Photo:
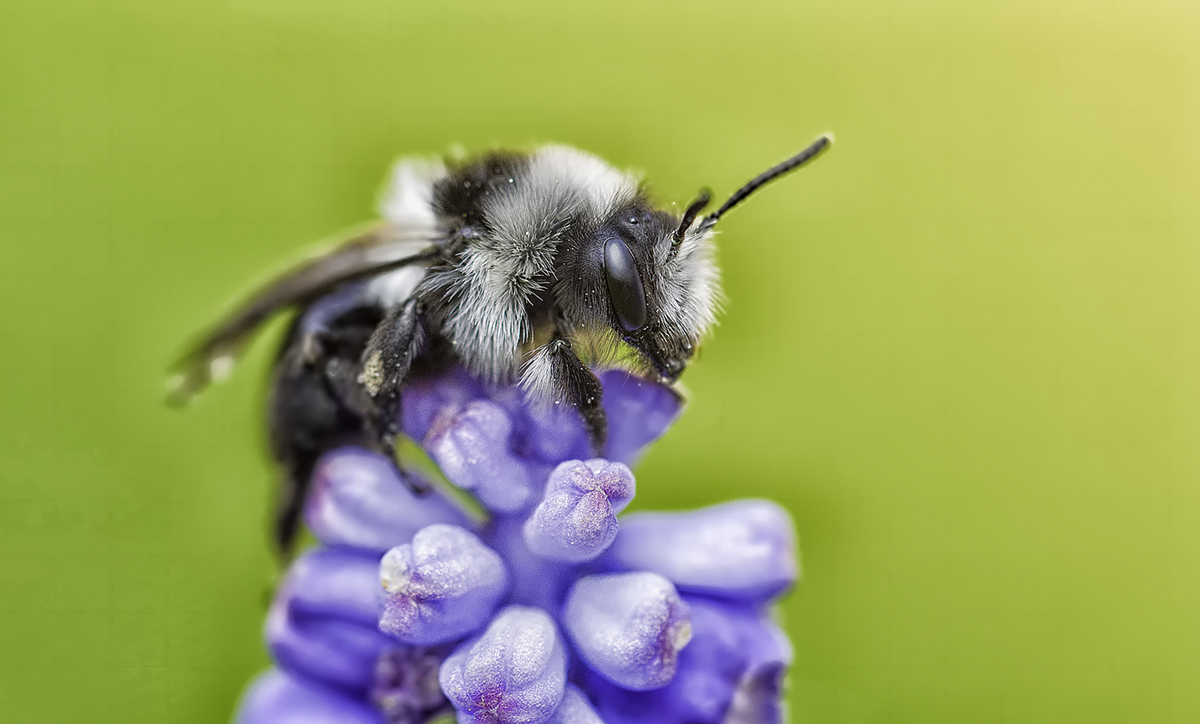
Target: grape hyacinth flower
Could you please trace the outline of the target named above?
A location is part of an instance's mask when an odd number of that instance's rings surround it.
[[[601,375],[610,431],[603,458],[592,458],[582,425],[573,410],[529,408],[516,388],[487,388],[458,369],[406,383],[403,425],[454,486],[475,496],[487,514],[482,521],[441,490],[416,498],[397,476],[389,461],[363,449],[343,448],[327,454],[316,469],[304,518],[321,545],[294,561],[278,591],[266,623],[266,640],[276,666],[248,687],[235,717],[237,724],[419,724],[453,716],[462,724],[671,724],[765,724],[782,721],[781,684],[792,654],[789,642],[770,616],[771,602],[795,582],[798,571],[791,517],[775,503],[745,499],[690,512],[619,514],[635,496],[635,480],[628,466],[669,427],[682,408],[675,391],[614,370]]]

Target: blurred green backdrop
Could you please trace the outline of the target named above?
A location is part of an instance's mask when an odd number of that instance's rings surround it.
[[[261,382],[272,344],[263,339],[233,378],[184,415],[160,406],[164,366],[186,338],[262,273],[316,240],[372,216],[374,195],[393,156],[553,140],[578,145],[623,166],[643,169],[661,196],[684,203],[704,183],[723,193],[828,129],[839,135],[835,151],[731,216],[719,241],[730,303],[723,323],[685,379],[694,405],[640,468],[638,507],[689,507],[747,494],[776,497],[796,515],[806,576],[783,610],[798,653],[789,687],[796,722],[1180,722],[1200,720],[1200,444],[1200,6],[1190,0],[820,0],[789,2],[424,3],[292,0],[27,2],[0,3],[0,416],[0,719],[13,722],[222,722],[243,683],[267,662],[259,638],[264,589],[273,574],[263,527],[273,474],[261,453]]]

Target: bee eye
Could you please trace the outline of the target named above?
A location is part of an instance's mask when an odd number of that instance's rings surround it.
[[[612,238],[607,241],[604,248],[604,262],[607,287],[612,306],[622,327],[631,333],[645,325],[647,318],[645,294],[639,272],[632,254],[624,242],[618,238]]]

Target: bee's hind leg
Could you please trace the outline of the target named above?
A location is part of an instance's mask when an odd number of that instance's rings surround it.
[[[282,479],[276,497],[273,521],[272,538],[283,560],[288,560],[293,549],[314,469],[321,456],[332,449],[348,445],[374,447],[374,442],[353,402],[346,399],[348,395],[366,396],[355,383],[359,353],[380,316],[364,311],[314,327],[307,316],[294,325],[274,367],[269,406],[270,445],[274,457],[282,468]]]

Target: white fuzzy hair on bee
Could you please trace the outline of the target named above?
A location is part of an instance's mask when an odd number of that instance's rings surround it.
[[[653,203],[640,180],[589,154],[563,146],[546,146],[530,152],[495,151],[457,162],[400,161],[380,202],[382,221],[328,253],[304,263],[270,283],[200,340],[180,361],[172,390],[176,401],[189,398],[209,383],[214,369],[228,367],[262,323],[285,308],[298,311],[274,367],[270,409],[271,449],[287,474],[277,516],[277,544],[289,551],[312,469],[320,455],[337,445],[358,444],[392,455],[400,428],[402,383],[411,375],[457,363],[490,385],[519,383],[530,401],[576,407],[597,453],[605,442],[607,426],[595,367],[621,365],[671,384],[679,377],[718,315],[720,275],[714,259],[714,226],[724,214],[764,185],[814,159],[831,144],[832,136],[822,136],[805,150],[750,180],[713,213],[700,217],[711,197],[705,190],[680,214]]]

